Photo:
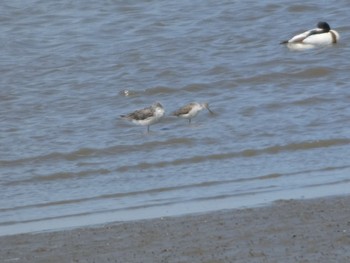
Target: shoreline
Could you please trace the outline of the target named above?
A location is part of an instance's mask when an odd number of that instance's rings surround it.
[[[350,195],[343,196],[298,200],[288,200],[276,201],[268,206],[239,209],[229,209],[221,211],[163,218],[111,223],[103,225],[76,228],[67,230],[5,236],[0,236],[0,256],[1,262],[350,262]]]

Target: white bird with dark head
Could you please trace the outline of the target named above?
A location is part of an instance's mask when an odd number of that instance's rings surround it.
[[[340,37],[337,31],[334,30],[330,28],[329,24],[326,22],[320,22],[317,24],[317,28],[309,30],[303,33],[297,35],[288,40],[284,41],[280,43],[289,45],[287,46],[293,48],[293,45],[300,45],[302,44],[306,46],[304,47],[312,47],[329,45],[334,44],[339,42]]]
[[[195,117],[201,110],[206,109],[212,114],[214,113],[210,110],[208,103],[202,103],[192,102],[180,108],[173,113],[173,115],[178,117],[185,118],[189,120],[189,123],[191,123],[191,119]]]
[[[157,102],[152,105],[143,109],[137,110],[131,113],[125,115],[121,115],[122,118],[131,121],[136,124],[140,125],[147,126],[147,132],[149,132],[150,126],[151,125],[158,122],[164,115],[165,110],[161,103]]]

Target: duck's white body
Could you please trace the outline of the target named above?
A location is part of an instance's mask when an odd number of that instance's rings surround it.
[[[325,22],[319,22],[317,26],[317,28],[309,30],[303,33],[297,35],[293,37],[287,41],[283,41],[282,44],[287,44],[289,48],[290,47],[303,47],[304,44],[305,49],[306,48],[310,48],[318,46],[324,46],[334,44],[339,42],[340,37],[338,32],[334,30],[330,29],[329,25]]]
[[[289,40],[288,39],[288,43],[300,43],[314,45],[327,45],[334,44],[338,42],[340,37],[339,36],[338,32],[334,30],[330,30],[330,31],[325,33],[311,34],[310,36],[310,31],[312,31],[312,29],[301,34],[295,36]]]

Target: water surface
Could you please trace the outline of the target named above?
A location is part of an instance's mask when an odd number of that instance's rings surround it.
[[[26,1],[3,1],[0,10],[0,36],[2,48],[0,55],[0,235],[62,228],[114,221],[157,217],[263,204],[279,199],[315,197],[349,193],[350,151],[350,111],[349,66],[347,36],[350,30],[347,19],[350,9],[347,1],[323,1],[313,4],[285,1],[221,1],[89,1],[83,2],[30,0]],[[326,20],[341,34],[341,42],[335,46],[294,53],[278,43],[298,33],[314,27],[319,20]],[[161,122],[152,126],[148,135],[145,127],[135,126],[118,116],[149,105],[158,100],[165,106],[166,116]],[[170,116],[172,111],[191,101],[208,102],[215,113],[214,117],[203,111],[189,125],[187,121]]]

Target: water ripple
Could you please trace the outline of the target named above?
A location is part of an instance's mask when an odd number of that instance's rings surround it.
[[[187,164],[201,163],[205,162],[214,161],[219,161],[227,159],[238,158],[250,158],[255,157],[259,155],[270,154],[278,154],[282,152],[286,152],[303,151],[315,149],[320,148],[324,148],[340,146],[346,145],[350,144],[350,139],[344,138],[335,139],[303,142],[287,144],[288,145],[277,145],[260,149],[247,149],[242,151],[225,153],[196,156],[187,158],[183,158],[169,161],[162,161],[153,163],[145,162],[141,162],[135,165],[130,165],[122,166],[117,169],[118,172],[125,172],[131,170],[142,170],[154,168],[162,168],[168,166],[175,166]]]

